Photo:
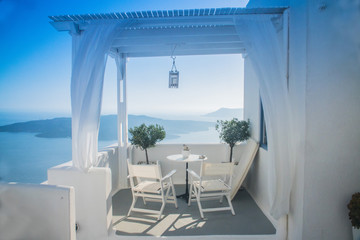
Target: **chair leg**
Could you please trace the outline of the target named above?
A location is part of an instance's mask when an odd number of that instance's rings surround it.
[[[204,219],[204,216],[201,203],[200,200],[200,189],[197,189],[196,197],[199,210],[201,218]],[[193,188],[196,189],[196,187]]]
[[[166,190],[165,196],[164,199],[165,203],[168,199],[170,194],[170,188],[169,186]]]
[[[236,215],[235,214],[231,201],[229,194],[227,194],[226,197],[228,201],[229,206],[231,210],[232,215]]]
[[[129,210],[127,216],[130,216],[131,212],[135,205],[137,198],[138,197],[133,195],[133,200]]]
[[[160,209],[158,219],[156,220],[160,220],[162,215],[162,213],[164,209],[166,202],[166,200],[163,194],[162,195],[162,205]]]
[[[188,202],[188,206],[192,205],[191,204],[191,201],[193,194],[192,192],[193,186],[192,182],[190,185],[189,195]]]
[[[178,208],[178,206],[176,194],[174,186],[171,177],[170,179],[171,187],[173,196],[174,198],[175,208]]]

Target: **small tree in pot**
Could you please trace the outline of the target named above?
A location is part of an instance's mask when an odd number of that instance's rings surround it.
[[[140,126],[128,129],[131,135],[129,139],[132,145],[133,145],[140,148],[140,149],[145,151],[146,159],[146,163],[149,164],[147,149],[151,147],[154,147],[156,143],[164,139],[166,135],[166,133],[163,127],[157,124],[156,125],[152,125],[146,126],[145,124],[141,124]]]
[[[219,138],[230,146],[230,162],[232,162],[233,148],[237,142],[239,142],[247,140],[250,136],[250,122],[248,121],[241,120],[241,121],[236,118],[233,118],[233,119],[229,121],[228,120],[222,121],[224,120],[218,120],[216,125],[216,129],[219,133]]]

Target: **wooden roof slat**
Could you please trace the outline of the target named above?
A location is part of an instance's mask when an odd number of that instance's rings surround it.
[[[178,17],[205,16],[224,15],[254,14],[279,14],[283,12],[286,8],[264,8],[260,9],[254,8],[255,9],[249,8],[250,9],[242,8],[206,8],[204,9],[193,9],[167,10],[169,11],[164,10],[128,12],[113,13],[101,14],[94,14],[72,15],[49,16],[50,19],[55,22],[77,21],[97,19],[99,20],[104,19],[115,19],[146,18],[155,18]]]
[[[121,17],[121,19],[125,19],[126,17],[125,13],[121,12],[122,13],[119,13]]]

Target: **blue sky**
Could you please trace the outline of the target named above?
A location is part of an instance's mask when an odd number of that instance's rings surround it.
[[[64,32],[57,32],[49,23],[48,16],[53,15],[116,12],[146,10],[155,10],[224,7],[245,7],[248,1],[234,0],[185,0],[179,1],[161,0],[153,0],[87,1],[66,0],[62,1],[42,0],[0,0],[0,107],[0,111],[25,111],[70,113],[71,42],[71,36]],[[180,72],[180,89],[168,89],[168,72],[171,67],[171,57],[153,58],[138,58],[130,59],[128,63],[128,105],[129,113],[141,114],[158,113],[203,113],[215,110],[220,107],[242,107],[243,103],[242,91],[242,78],[243,72],[242,59],[240,55],[222,55],[218,56],[193,56],[177,58],[177,67]],[[109,58],[105,78],[103,109],[103,114],[116,113],[116,73],[114,61]]]

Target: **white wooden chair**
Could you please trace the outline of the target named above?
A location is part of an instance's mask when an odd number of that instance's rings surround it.
[[[163,211],[165,206],[166,202],[174,203],[176,208],[178,208],[176,194],[172,179],[172,175],[175,174],[176,170],[173,170],[169,173],[166,176],[162,177],[161,168],[158,161],[156,165],[135,165],[131,164],[128,159],[128,166],[130,182],[133,199],[131,206],[128,213],[128,217],[132,211],[138,212],[149,213],[158,215],[158,220],[160,220]],[[159,211],[148,209],[135,207],[135,204],[138,197],[142,197],[144,204],[145,206],[147,201],[163,202]]]
[[[235,162],[238,162],[237,166],[234,162],[234,170],[233,174],[232,183],[231,199],[233,199],[237,193],[245,179],[249,171],[253,161],[257,153],[259,146],[259,144],[254,140],[250,138],[246,141],[246,144],[241,155],[239,159],[235,159]]]
[[[200,173],[200,176],[193,171],[189,169],[191,184],[190,187],[190,196],[188,202],[189,207],[192,201],[197,201],[198,207],[200,212],[201,218],[204,218],[204,212],[221,211],[230,210],[233,216],[235,213],[230,198],[231,188],[233,169],[233,163],[210,163],[202,162]],[[201,202],[203,200],[212,200],[217,199],[222,203],[224,195],[228,202],[229,207],[203,208]]]

